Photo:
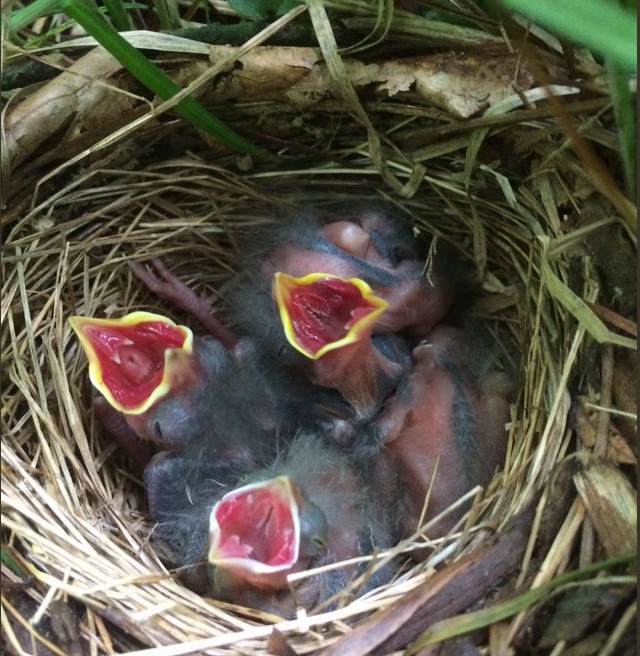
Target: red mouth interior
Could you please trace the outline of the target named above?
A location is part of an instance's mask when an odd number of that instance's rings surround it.
[[[219,504],[216,514],[220,532],[219,552],[223,558],[235,558],[256,561],[269,566],[293,566],[297,557],[296,546],[295,523],[291,504],[268,488],[257,487],[232,496]]]
[[[85,325],[84,330],[94,349],[101,371],[102,381],[122,408],[133,408],[141,405],[161,382],[163,377],[165,350],[169,348],[181,349],[186,339],[185,333],[175,326],[165,323],[148,321],[131,326],[123,325]]]
[[[298,285],[291,290],[287,304],[287,308],[299,345],[312,355],[326,345],[343,339],[356,323],[376,309],[372,303],[363,298],[361,290],[349,281],[333,278],[327,278],[308,285]]]

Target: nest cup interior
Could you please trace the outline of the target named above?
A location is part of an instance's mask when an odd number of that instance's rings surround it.
[[[92,390],[87,375],[86,360],[67,324],[70,314],[115,318],[135,309],[162,312],[204,334],[198,322],[154,296],[130,273],[126,260],[159,257],[210,302],[220,317],[225,317],[225,300],[220,290],[239,265],[238,237],[309,207],[322,207],[329,198],[364,202],[381,197],[382,188],[375,175],[363,176],[357,184],[338,175],[304,181],[281,172],[266,184],[186,157],[179,162],[157,162],[142,171],[101,172],[100,192],[90,180],[82,191],[70,190],[34,228],[39,232],[33,247],[15,259],[14,293],[23,292],[23,313],[11,314],[9,322],[15,338],[10,367],[11,386],[23,397],[9,406],[15,424],[5,444],[10,481],[21,481],[20,499],[11,498],[13,525],[40,567],[75,596],[88,597],[98,604],[122,605],[121,611],[149,613],[147,621],[170,612],[172,626],[163,629],[173,637],[196,638],[250,627],[245,618],[193,594],[167,576],[148,539],[152,526],[146,515],[143,489],[128,471],[127,461],[102,434],[91,413]],[[548,357],[561,366],[572,334],[540,319],[553,316],[553,301],[542,292],[532,264],[541,257],[544,246],[518,212],[509,210],[494,177],[488,173],[478,179],[473,212],[463,194],[442,200],[442,189],[456,185],[456,175],[443,164],[433,171],[434,182],[410,201],[395,200],[396,210],[426,244],[432,234],[453,244],[483,279],[483,295],[475,308],[504,348],[503,355],[522,354],[522,363],[515,363],[521,382],[507,462],[472,512],[468,527],[484,522],[496,529],[520,506],[520,500],[568,446],[561,432],[551,435],[543,447],[536,443],[551,405],[560,400],[549,376]],[[377,595],[382,600],[421,571],[419,565]],[[529,467],[539,448],[537,470]]]
[[[170,575],[149,539],[152,528],[141,483],[131,473],[127,460],[103,434],[90,408],[96,393],[88,380],[86,359],[67,322],[70,316],[118,317],[136,309],[159,312],[204,334],[199,322],[154,296],[131,274],[126,261],[159,258],[212,305],[221,320],[226,316],[225,284],[238,269],[242,256],[238,244],[254,231],[309,207],[320,208],[335,202],[387,201],[426,245],[433,234],[455,246],[476,275],[482,290],[471,311],[485,320],[504,360],[516,367],[518,387],[505,466],[478,497],[460,533],[443,540],[436,551],[442,561],[459,559],[485,536],[504,527],[547,482],[557,463],[570,457],[580,448],[567,423],[571,401],[566,387],[589,354],[589,335],[569,312],[557,287],[569,283],[571,244],[564,237],[582,200],[572,194],[576,158],[566,151],[557,155],[556,167],[529,177],[535,159],[490,161],[491,152],[465,187],[462,151],[430,160],[424,180],[410,200],[392,194],[364,158],[357,173],[337,166],[310,168],[301,156],[286,161],[274,159],[241,173],[235,156],[210,157],[206,147],[180,148],[178,130],[170,123],[153,145],[136,150],[136,159],[121,155],[118,167],[107,159],[92,161],[85,170],[58,176],[39,191],[35,210],[25,210],[11,228],[3,262],[3,433],[2,456],[3,528],[13,561],[34,577],[32,596],[47,614],[52,599],[79,600],[88,610],[81,615],[83,635],[92,635],[99,652],[202,640],[217,653],[264,653],[272,618],[256,612],[242,611],[191,592]],[[383,607],[433,574],[430,562],[406,566],[392,583],[355,602],[346,589],[338,611],[282,624],[289,643],[301,654],[318,649],[374,610]],[[581,513],[570,502],[565,515],[568,533],[550,537],[545,555],[555,563],[550,576],[561,570],[560,561],[577,544]],[[588,301],[598,299],[598,286],[588,261],[582,259],[571,285]]]

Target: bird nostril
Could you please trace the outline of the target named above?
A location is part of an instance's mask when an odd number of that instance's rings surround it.
[[[155,421],[152,428],[154,436],[160,441],[162,441],[163,437],[163,433],[160,422],[159,421]]]
[[[326,543],[322,538],[318,537],[314,537],[313,540],[314,545],[317,547],[318,551],[324,551],[326,548]]]

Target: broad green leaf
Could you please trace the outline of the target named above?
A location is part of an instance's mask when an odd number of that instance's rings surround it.
[[[533,21],[555,33],[606,57],[615,62],[627,71],[637,71],[637,14],[620,6],[612,0],[543,0],[502,0],[503,4],[509,9]]]

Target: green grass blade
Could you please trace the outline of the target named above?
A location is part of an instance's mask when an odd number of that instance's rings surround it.
[[[83,0],[60,0],[61,9],[75,20],[125,67],[129,72],[154,93],[164,100],[168,100],[181,90],[166,74],[131,45],[107,23],[94,6]],[[206,132],[222,144],[235,151],[251,154],[256,154],[262,150],[233,131],[215,117],[193,98],[185,98],[176,105],[176,111],[198,128]]]
[[[613,62],[607,60],[607,69],[610,91],[613,103],[617,125],[621,159],[623,164],[626,190],[631,200],[636,203],[637,193],[637,153],[636,149],[637,129],[637,118],[635,110],[635,101],[629,87],[629,75]]]
[[[104,4],[107,11],[116,30],[123,31],[132,30],[132,25],[129,16],[121,0],[104,0]]]
[[[35,1],[11,13],[9,25],[9,35],[13,34],[23,29],[34,22],[38,19],[45,16],[57,13],[59,10],[59,4],[58,0],[35,0]]]
[[[8,549],[3,545],[0,550],[0,559],[13,573],[22,578],[25,578],[26,574],[18,565],[15,561],[10,554]]]
[[[528,591],[516,597],[483,609],[452,617],[435,622],[428,628],[412,643],[408,647],[402,656],[413,656],[426,647],[433,644],[484,628],[526,610],[553,591],[561,586],[579,581],[590,575],[595,575],[603,570],[631,564],[635,556],[631,554],[596,563],[579,570],[569,572],[558,577],[547,584]],[[621,583],[628,584],[635,582],[635,578],[631,576],[620,577]]]
[[[180,17],[177,5],[173,0],[154,0],[154,6],[159,22],[161,30],[168,30],[179,29],[181,26]]]
[[[502,0],[503,4],[511,10],[539,24],[560,36],[567,38],[596,52],[610,59],[627,71],[637,71],[637,13],[626,10],[610,0],[551,0]]]

